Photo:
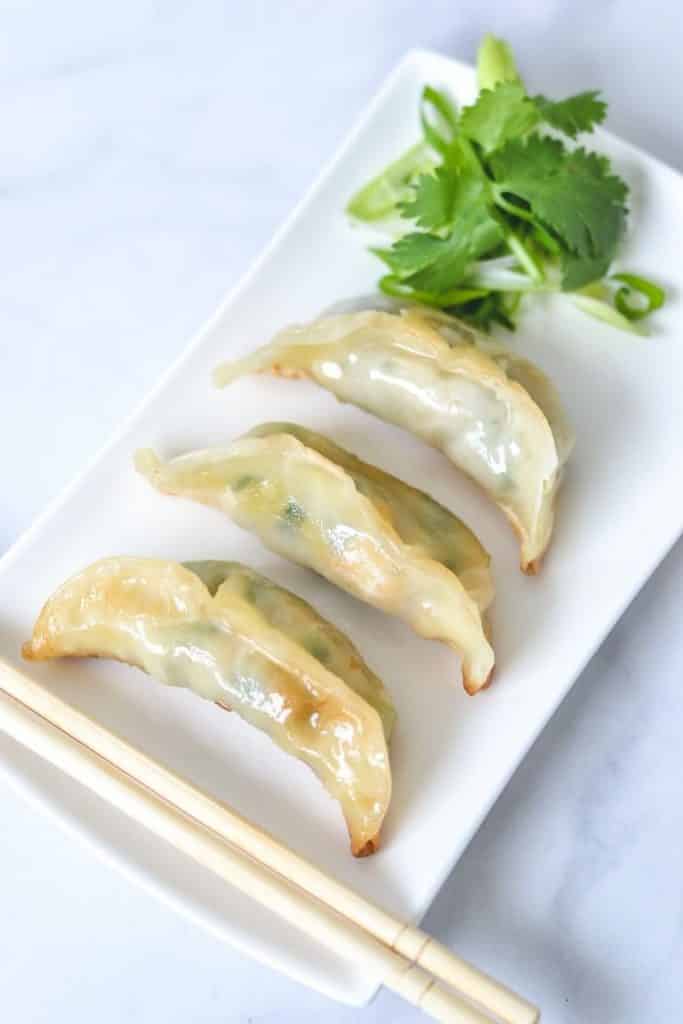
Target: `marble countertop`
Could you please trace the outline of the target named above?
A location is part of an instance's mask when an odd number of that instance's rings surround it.
[[[0,450],[4,479],[0,509],[0,552],[6,548],[106,439],[248,265],[333,151],[391,66],[410,47],[425,46],[468,59],[481,33],[490,28],[511,40],[531,86],[554,94],[594,84],[608,93],[611,129],[682,170],[680,23],[673,0],[595,2],[568,0],[374,2],[186,3],[121,0],[116,4],[0,2],[0,214]],[[680,641],[683,544],[678,545],[630,608],[543,734],[451,876],[426,920],[427,929],[542,1004],[548,1024],[635,1024],[679,1020],[683,1011],[683,802],[680,795],[683,650]],[[384,991],[364,1012],[344,1008],[242,958],[119,877],[0,784],[0,980],[4,1019],[13,1024],[118,1024],[122,1021],[280,1024],[359,1021],[396,1024],[419,1018]]]

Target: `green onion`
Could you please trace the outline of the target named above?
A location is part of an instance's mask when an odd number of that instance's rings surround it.
[[[609,303],[591,296],[579,293],[566,293],[577,307],[590,316],[623,331],[638,335],[641,333],[636,326]]]
[[[492,89],[501,81],[520,82],[521,80],[509,45],[491,34],[486,34],[479,48],[477,60],[477,70],[479,90]]]
[[[390,297],[406,299],[440,308],[444,308],[462,304],[477,298],[481,298],[488,294],[488,288],[458,288],[445,292],[435,293],[422,291],[414,288],[402,281],[394,275],[387,274],[380,279],[379,284],[380,290]]]
[[[520,265],[534,282],[539,283],[544,280],[544,274],[542,269],[529,250],[514,232],[508,231],[506,235],[506,243],[511,252],[515,255]]]
[[[618,311],[629,321],[639,321],[662,306],[666,298],[665,290],[646,278],[627,273],[613,274],[613,279],[622,282],[622,287],[617,290],[615,297],[615,305]],[[635,306],[630,301],[635,294],[640,296],[639,305]]]
[[[366,222],[379,220],[394,212],[400,203],[410,198],[412,194],[411,184],[418,174],[427,173],[436,165],[436,161],[430,156],[430,148],[426,143],[422,142],[415,145],[387,167],[354,195],[347,205],[347,212],[356,219]]]
[[[456,136],[458,116],[455,108],[446,95],[430,86],[425,86],[420,99],[420,120],[425,138],[432,148],[447,157]]]

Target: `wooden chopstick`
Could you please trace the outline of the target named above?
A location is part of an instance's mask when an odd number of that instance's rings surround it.
[[[397,993],[439,1021],[461,1024],[487,1024],[488,1020],[478,1010],[469,1007],[455,994],[435,983],[428,973],[414,966],[350,922],[237,850],[226,844],[219,837],[160,798],[152,791],[5,692],[0,694],[0,729],[96,793],[112,805],[199,863],[252,897],[292,925],[338,954],[361,963]]]
[[[539,1019],[538,1010],[509,989],[461,959],[419,929],[394,917],[327,875],[270,836],[64,702],[0,658],[0,696],[7,695],[0,705],[0,730],[6,732],[193,857],[341,955],[361,962],[380,976],[384,983],[437,1019],[473,1023],[487,1019],[434,981],[427,972],[448,984],[505,1024],[532,1024]]]

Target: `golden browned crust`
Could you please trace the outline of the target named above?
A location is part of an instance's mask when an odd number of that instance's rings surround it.
[[[139,667],[136,663],[109,653],[103,654],[95,650],[89,651],[85,650],[63,654],[55,650],[54,646],[47,642],[40,643],[40,647],[34,647],[32,641],[27,641],[22,645],[21,655],[24,660],[33,661],[50,660],[57,657],[78,659],[93,658],[117,662],[135,667]]]
[[[463,671],[463,687],[469,696],[473,696],[481,690],[486,689],[490,686],[495,669],[495,664],[485,681],[479,685],[473,684]],[[492,635],[493,631],[490,619],[488,615],[482,613],[482,625],[484,633],[489,643],[492,643]]]
[[[308,373],[300,369],[288,367],[276,363],[270,368],[270,372],[277,376],[288,379],[303,379],[309,377]]]
[[[479,692],[490,687],[494,672],[493,668],[482,685],[473,685],[467,677],[463,675],[463,685],[466,692],[469,696],[475,695]]]
[[[378,833],[373,837],[366,841],[364,845],[358,849],[354,849],[353,844],[351,848],[353,856],[357,858],[362,858],[370,856],[377,852],[380,846],[380,834]]]

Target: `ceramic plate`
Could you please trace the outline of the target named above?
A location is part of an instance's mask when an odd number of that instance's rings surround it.
[[[683,405],[679,393],[683,372],[680,239],[683,235],[683,179],[651,158],[602,133],[597,140],[632,187],[632,234],[623,251],[624,265],[667,284],[671,297],[646,340],[633,339],[587,318],[561,298],[533,308],[509,343],[542,366],[559,387],[579,437],[561,496],[555,540],[539,578],[526,578],[518,572],[516,542],[501,516],[436,452],[308,384],[253,377],[219,393],[209,385],[212,366],[262,343],[280,326],[312,317],[335,302],[373,290],[379,267],[344,218],[344,203],[357,187],[416,138],[419,89],[427,81],[449,87],[464,102],[475,95],[473,70],[435,55],[413,52],[397,67],[343,148],[259,261],[115,439],[0,562],[0,652],[14,660],[44,599],[65,577],[101,556],[124,553],[177,559],[236,558],[250,563],[314,603],[349,634],[394,694],[400,718],[393,745],[394,797],[380,854],[363,861],[352,860],[340,812],[309,771],[232,716],[185,692],[168,690],[128,668],[108,662],[33,666],[28,669],[43,684],[238,810],[360,891],[406,918],[420,918],[534,739],[597,647],[683,528]],[[165,455],[227,441],[263,419],[296,419],[429,492],[470,522],[493,555],[497,592],[492,621],[498,666],[493,687],[472,699],[462,692],[455,658],[446,647],[418,639],[405,626],[363,606],[303,569],[288,565],[214,511],[157,494],[132,470],[131,457],[136,447],[154,445]],[[338,999],[360,1005],[374,995],[376,979],[334,959],[160,843],[5,738],[0,741],[0,767],[17,786],[120,868],[204,926],[241,949]]]

